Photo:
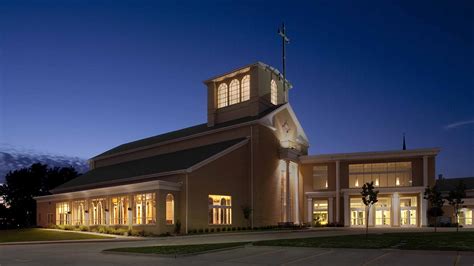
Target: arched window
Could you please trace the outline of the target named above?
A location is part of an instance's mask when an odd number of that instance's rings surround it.
[[[243,77],[241,83],[241,101],[245,101],[249,100],[250,96],[250,75],[247,75]]]
[[[166,199],[166,224],[170,225],[173,224],[174,224],[174,196],[171,194],[167,194]]]
[[[219,108],[224,107],[228,105],[228,88],[226,84],[224,83],[218,87],[217,98],[217,108]]]
[[[271,103],[275,105],[276,105],[278,101],[277,92],[277,85],[276,83],[272,78],[271,83]]]
[[[240,94],[239,81],[236,79],[235,79],[231,81],[229,88],[229,105],[235,104],[240,102]]]

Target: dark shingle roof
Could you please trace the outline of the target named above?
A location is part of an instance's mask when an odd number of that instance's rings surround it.
[[[265,116],[278,108],[284,104],[281,104],[270,108],[261,113],[257,116],[250,116],[226,122],[217,124],[211,127],[208,127],[207,123],[205,123],[182,129],[158,135],[123,144],[113,148],[105,152],[94,157],[96,158],[126,151],[151,145],[157,144],[161,142],[167,141],[179,138],[193,135],[225,127],[239,124],[256,120],[261,118]]]
[[[61,192],[71,191],[78,187],[84,188],[88,187],[92,187],[98,183],[107,182],[122,182],[127,178],[173,171],[184,170],[214,155],[231,147],[244,140],[245,138],[230,140],[180,151],[129,161],[113,165],[101,167],[91,170],[80,176],[55,188],[54,193]]]
[[[436,182],[437,185],[441,191],[449,191],[455,189],[455,188],[461,180],[465,185],[467,190],[474,189],[474,177],[465,177],[461,178],[449,178],[437,179]]]

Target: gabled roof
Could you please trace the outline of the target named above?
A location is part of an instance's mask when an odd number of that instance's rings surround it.
[[[158,144],[162,142],[169,141],[202,133],[207,132],[214,130],[257,120],[265,116],[278,108],[283,105],[277,105],[270,108],[261,113],[257,116],[250,116],[222,123],[217,124],[211,127],[210,127],[205,123],[174,131],[138,140],[127,143],[120,145],[92,158],[94,159],[103,157],[107,157],[141,148],[147,148],[154,145]]]
[[[463,177],[461,178],[446,178],[438,179],[437,178],[436,183],[440,191],[449,191],[455,189],[456,187],[459,183],[461,181],[465,184],[466,188],[466,190],[474,190],[474,177]]]
[[[53,189],[54,193],[70,191],[95,187],[102,185],[107,185],[135,180],[141,180],[158,176],[189,172],[222,153],[234,147],[239,147],[247,142],[247,138],[240,138],[231,140],[179,151],[125,162],[113,165],[101,167],[91,170],[80,176]]]

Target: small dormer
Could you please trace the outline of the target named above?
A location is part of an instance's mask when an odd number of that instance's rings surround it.
[[[257,63],[240,68],[233,71],[210,79],[204,82],[208,90],[208,126],[213,126],[220,123],[250,116],[256,116],[262,112],[277,105],[288,102],[288,91],[291,87],[290,83],[286,80],[286,90],[283,89],[283,78],[279,71],[272,67],[258,61]]]

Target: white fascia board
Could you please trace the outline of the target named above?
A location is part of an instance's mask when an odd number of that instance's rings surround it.
[[[108,196],[118,194],[130,193],[157,190],[162,190],[181,191],[181,183],[170,182],[166,181],[158,180],[143,182],[131,184],[92,189],[70,192],[56,194],[36,197],[34,199],[38,202],[65,200],[88,198],[95,197]]]

